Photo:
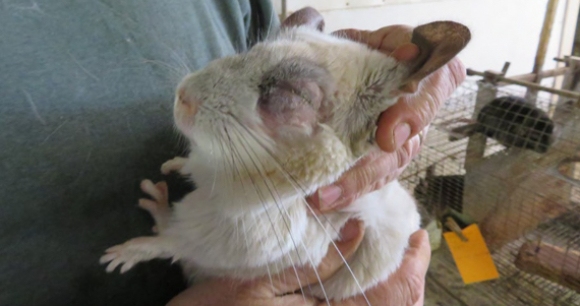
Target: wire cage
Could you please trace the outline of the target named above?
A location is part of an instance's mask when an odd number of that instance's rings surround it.
[[[498,279],[464,286],[447,246],[435,244],[430,268],[427,276],[426,305],[523,305],[580,305],[580,182],[580,108],[575,100],[555,95],[536,95],[532,101],[523,100],[526,94],[525,88],[509,86],[499,87],[484,81],[468,81],[446,102],[430,129],[421,153],[411,164],[401,178],[402,183],[413,192],[418,202],[441,229],[449,216],[462,216],[458,223],[470,221],[478,224],[489,248],[500,275]]]

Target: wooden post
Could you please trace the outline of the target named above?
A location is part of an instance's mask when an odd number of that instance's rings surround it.
[[[578,17],[578,13],[580,9],[580,0],[566,0],[566,6],[564,12],[563,28],[560,40],[559,52],[558,57],[563,57],[568,55],[573,52],[573,48],[575,39],[575,34],[577,29]],[[554,83],[553,87],[558,88],[571,89],[569,88],[563,87],[562,83],[563,81],[563,77],[554,77]],[[557,63],[557,67],[559,68],[564,66],[564,63]],[[558,99],[554,99],[555,102]]]
[[[473,135],[469,138],[466,151],[465,168],[468,172],[472,165],[478,162],[483,158],[485,150],[487,138],[485,135],[478,133]],[[472,120],[477,120],[478,113],[486,104],[496,98],[497,93],[497,89],[494,85],[484,79],[483,81],[477,81],[478,89],[474,111],[472,115]],[[467,189],[469,185],[470,184],[466,184]]]
[[[532,72],[535,76],[533,83],[541,83],[541,77],[540,73],[542,70],[545,60],[546,54],[548,47],[555,17],[559,1],[560,0],[549,0],[547,5],[547,9],[541,33],[534,65]],[[527,92],[526,97],[530,102],[535,102],[537,93],[537,90],[533,89],[529,89]]]
[[[578,81],[580,77],[580,57],[572,56],[568,56],[570,57],[566,57],[567,66],[568,70],[566,71],[562,85],[562,89],[570,91],[575,91]],[[561,95],[558,101],[560,103],[567,99]]]
[[[560,284],[576,291],[580,293],[580,252],[577,250],[573,250],[560,247],[543,242],[537,243],[528,242],[522,245],[518,253],[515,263],[516,267],[525,272],[537,275]]]

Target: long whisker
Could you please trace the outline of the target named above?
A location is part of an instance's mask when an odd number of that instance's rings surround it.
[[[261,147],[265,151],[278,167],[281,172],[286,176],[289,182],[293,183],[294,188],[299,188],[299,191],[301,191],[303,196],[307,196],[307,192],[305,190],[291,174],[286,171],[283,165],[267,147],[261,143],[259,138],[248,128],[240,123],[236,117],[232,116],[236,122],[238,126],[242,127]],[[332,239],[331,243],[338,253],[345,265],[349,272],[353,277],[358,288],[368,305],[371,305],[359,282],[351,268],[336,244]],[[326,228],[314,210],[306,202],[305,205],[309,210],[314,218],[325,233],[328,237],[332,237],[328,232]],[[333,228],[337,233],[338,231],[334,227]],[[327,223],[329,221],[326,219]]]
[[[235,120],[237,124],[247,132],[260,146],[274,162],[277,167],[285,177],[288,182],[292,184],[292,186],[296,191],[301,192],[302,197],[307,197],[308,193],[303,186],[299,183],[297,179],[292,176],[284,167],[282,162],[276,157],[274,153],[269,150],[267,145],[261,142],[261,139],[256,135],[252,131],[242,124],[236,118],[232,116]],[[317,216],[312,208],[308,204],[307,206],[308,208],[318,222],[321,227],[324,227],[318,216]],[[334,232],[338,234],[339,232],[328,220],[328,218],[323,214],[324,221],[330,225]]]
[[[189,67],[184,59],[176,53],[173,49],[168,47],[168,48],[179,65],[185,70],[182,72],[186,74],[191,73],[192,69]]]
[[[216,148],[215,143],[216,140],[212,138],[210,152],[211,152],[214,158],[213,159],[213,166],[214,170],[212,188],[211,186],[210,193],[210,197],[212,197],[214,192],[217,180],[218,171],[218,158],[215,157],[216,152],[215,149]],[[220,143],[222,142],[220,141],[219,141]]]
[[[229,149],[226,151],[223,145],[225,142],[224,136],[220,134],[222,141],[222,150],[224,157],[226,154],[226,152],[231,153],[226,155],[228,155],[231,157],[231,161],[229,169],[231,169],[231,181],[227,179],[228,183],[231,182],[231,189],[235,188],[234,180],[236,182],[236,175],[238,176],[238,180],[241,184],[242,189],[242,193],[247,201],[247,194],[245,185],[242,179],[238,169],[239,169],[236,163],[236,157],[233,152],[233,147],[234,145],[232,140],[227,133],[227,129],[222,132],[226,133],[228,139],[227,144]],[[244,237],[244,242],[247,248],[249,248],[248,243],[247,233],[247,229],[246,224],[244,218],[240,218],[242,223],[242,229]],[[269,269],[268,268],[268,273],[272,287],[274,287],[271,277]],[[255,224],[257,224],[257,220],[253,214],[252,215]],[[224,163],[224,166],[226,169],[225,173],[228,173],[227,167]],[[239,201],[240,207],[243,205],[243,201]],[[229,162],[226,158],[225,160]]]
[[[272,217],[266,207],[263,194],[261,193],[254,183],[253,185],[257,194],[259,195],[260,199],[260,201],[265,209],[266,215],[271,227],[274,232],[276,238],[281,251],[283,250],[282,246],[282,242],[277,230],[274,227],[274,222],[272,221]],[[244,162],[240,159],[247,172],[248,170]],[[294,269],[294,272],[298,278],[298,274],[296,269]],[[257,225],[258,223],[258,219],[257,221],[254,215],[254,219],[256,222]],[[292,261],[292,257],[289,257],[291,261]],[[267,264],[268,268],[268,272],[269,271],[269,267]],[[293,267],[294,267],[293,261],[292,263]]]
[[[238,128],[237,129],[235,123],[233,126],[238,133],[238,135],[241,140],[240,144],[246,152],[252,163],[266,184],[266,187],[276,206],[281,216],[285,226],[289,234],[295,250],[296,255],[301,265],[305,265],[298,251],[298,247],[292,234],[289,222],[284,216],[285,215],[289,220],[290,216],[286,208],[281,204],[282,200],[271,179],[265,174],[263,165],[259,160],[257,161],[252,155],[256,156],[257,154]],[[303,247],[311,265],[314,266],[313,261],[308,250],[302,241],[300,241],[301,246]],[[316,270],[314,271],[325,295],[326,300],[329,305],[329,301],[323,286],[322,281]],[[295,270],[295,265],[290,255],[289,258]],[[297,279],[301,288],[300,279]],[[307,285],[310,289],[310,284]],[[247,150],[249,146],[250,150]]]
[[[154,60],[146,59],[145,58],[141,61],[144,63],[149,63],[156,64],[160,66],[164,67],[168,69],[176,75],[173,75],[179,78],[183,77],[183,75],[179,70],[179,69],[164,62],[158,60]]]
[[[232,162],[230,163],[229,159],[225,159],[227,163],[223,164],[224,172],[227,175],[229,171],[227,170],[231,169],[238,170],[237,166],[235,163],[235,158],[233,154],[229,154],[232,158]],[[244,242],[247,248],[248,246],[247,228],[244,218],[240,218],[242,226],[242,231],[244,238]],[[224,156],[226,151],[224,147],[225,140],[222,134],[218,134],[220,139],[219,143],[221,146],[221,155]],[[274,288],[271,272],[267,264],[267,270],[270,283],[272,288]],[[229,148],[230,148],[228,152],[232,152],[232,148],[233,144],[230,137],[230,141],[228,141]],[[242,190],[245,190],[244,184],[243,180],[240,180],[242,186]],[[235,180],[235,174],[232,170],[232,181]],[[254,221],[257,224],[256,216],[252,214]],[[243,192],[244,196],[246,196],[246,192]],[[231,180],[225,180],[229,183]],[[239,202],[242,206],[242,201]]]
[[[229,113],[227,114],[221,113],[216,110],[201,106],[206,110],[214,112],[223,118],[231,118],[230,122],[240,127],[263,149],[272,160],[276,166],[285,177],[293,186],[298,191],[302,193],[302,196],[306,197],[307,193],[304,187],[287,171],[285,169],[283,165],[268,148],[256,134],[251,130],[240,122],[238,118]],[[358,288],[366,302],[370,306],[370,302],[367,297],[353,271],[336,244],[332,239],[331,244],[336,250],[349,272],[352,276]],[[332,237],[312,207],[306,203],[304,203],[317,223],[328,237]],[[253,185],[260,198],[263,206],[264,205],[262,193],[257,188],[251,176],[249,177]],[[290,256],[299,285],[302,286],[300,282],[298,274],[294,264]],[[277,239],[280,246],[281,247],[280,237],[278,237],[277,232],[274,230]],[[240,156],[240,160],[247,172],[248,169]],[[231,138],[226,129],[226,134],[231,143]],[[271,223],[272,220],[266,208],[267,215]],[[339,232],[333,227],[331,227],[337,234]],[[232,147],[239,156],[239,152],[232,146]],[[323,216],[328,223],[328,219],[323,215]],[[321,287],[324,292],[323,285]]]
[[[263,195],[257,187],[257,186],[250,174],[249,177],[256,192],[257,193],[261,203],[265,209],[265,212],[278,243],[281,250],[283,252],[282,242],[277,230],[276,229],[272,220],[272,218],[266,206]],[[233,144],[232,140],[226,128],[225,129],[226,135],[231,145],[231,151],[233,155],[235,154],[246,171],[247,173],[251,173],[247,167],[239,152]],[[299,277],[291,256],[288,256],[291,262],[298,281],[301,288],[302,287],[300,281]],[[306,299],[304,295],[303,294],[303,298]],[[236,169],[237,172],[237,168]]]
[[[232,155],[232,160],[225,158],[226,152],[227,152],[224,146],[225,140],[221,134],[218,134],[220,139],[221,140],[217,142],[220,146],[220,156],[224,156],[221,160],[225,161],[225,163],[222,163],[222,168],[224,169],[224,173],[227,177],[230,173],[229,174],[229,170],[234,169],[234,164],[233,157]],[[232,170],[231,172],[231,176],[232,176],[231,180],[234,181],[235,179],[235,172],[234,174]],[[229,179],[225,181],[229,183]],[[231,143],[229,143],[230,148],[231,147]]]

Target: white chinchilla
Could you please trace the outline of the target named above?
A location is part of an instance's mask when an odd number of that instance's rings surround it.
[[[346,265],[329,279],[310,289],[319,298],[342,299],[356,295],[384,280],[400,265],[411,234],[419,228],[420,218],[413,198],[395,181],[361,198],[345,209],[320,216],[313,215],[304,198],[321,187],[331,183],[371,150],[378,150],[374,141],[374,133],[379,115],[428,75],[446,63],[465,47],[470,38],[469,29],[454,22],[436,22],[417,27],[413,32],[412,41],[420,47],[420,56],[411,62],[401,62],[359,43],[322,32],[323,20],[315,10],[307,8],[293,14],[283,24],[281,30],[245,53],[213,61],[205,68],[186,77],[177,88],[174,113],[177,127],[190,142],[191,152],[187,158],[176,158],[162,165],[162,172],[177,171],[191,178],[198,188],[170,207],[167,202],[167,185],[144,181],[141,188],[155,199],[140,201],[141,206],[150,211],[155,219],[157,235],[137,238],[109,249],[101,259],[102,263],[109,262],[108,272],[120,265],[122,273],[139,262],[159,258],[171,258],[180,263],[189,278],[221,276],[246,279],[277,273],[292,266],[318,265],[348,219],[359,218],[365,226],[365,234],[360,246]]]

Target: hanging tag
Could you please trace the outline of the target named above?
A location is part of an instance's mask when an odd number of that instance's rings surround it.
[[[475,223],[462,230],[463,238],[454,232],[448,232],[444,233],[444,237],[450,249],[456,264],[465,284],[469,284],[498,278],[499,275],[490,253],[478,227]]]

